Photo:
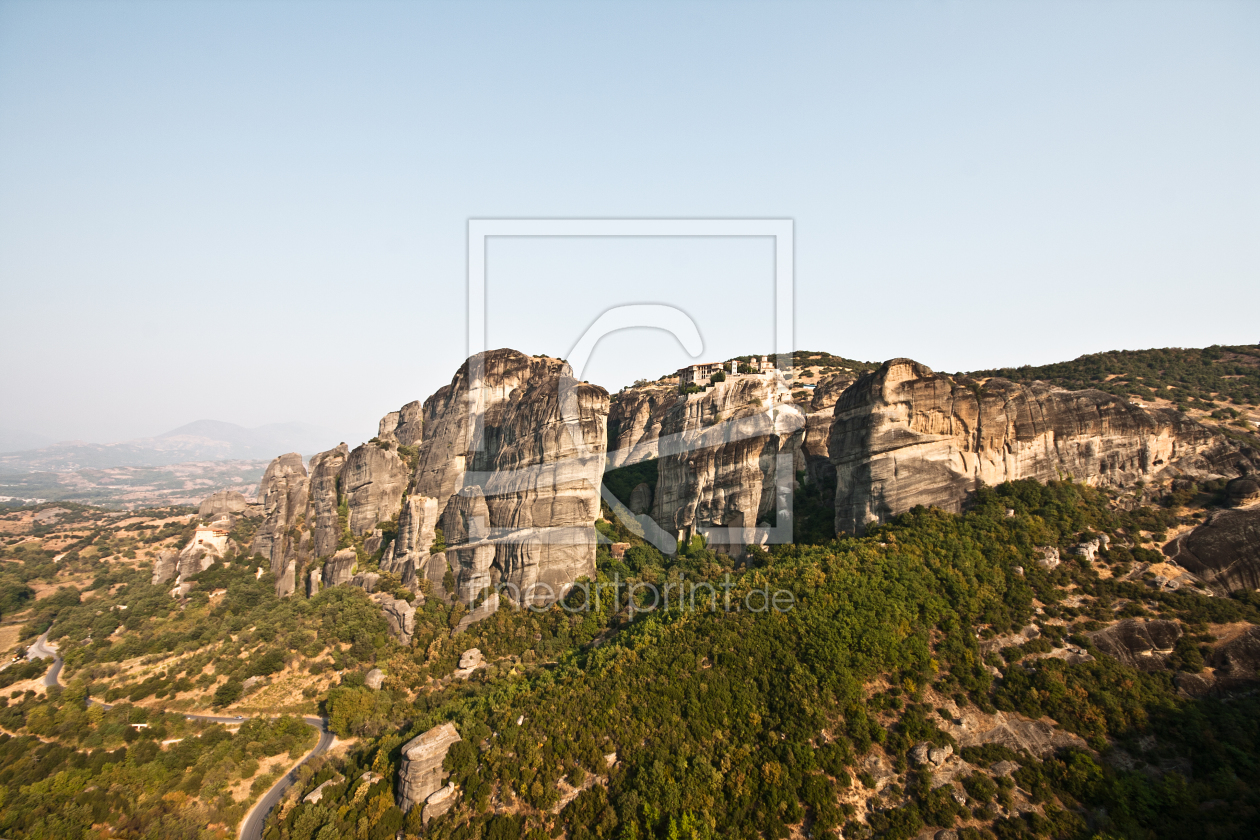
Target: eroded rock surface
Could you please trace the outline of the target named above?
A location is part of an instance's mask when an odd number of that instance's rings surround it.
[[[1177,476],[1223,477],[1254,469],[1252,452],[1243,452],[1232,442],[1173,410],[1143,409],[1101,391],[1062,391],[1040,382],[1017,384],[997,377],[982,384],[938,374],[910,359],[896,359],[863,376],[841,394],[835,406],[829,451],[836,473],[836,530],[856,533],[922,503],[957,512],[979,485],[1029,478],[1045,481],[1067,475],[1094,485],[1128,486],[1137,482],[1158,483]]]
[[[297,547],[290,536],[298,518],[306,509],[308,485],[308,475],[299,453],[288,453],[275,458],[268,467],[259,486],[259,497],[262,505],[264,518],[256,533],[250,551],[263,556],[269,561],[278,596],[284,597],[293,593],[295,581],[295,564]]]
[[[1089,634],[1092,641],[1100,650],[1127,665],[1143,670],[1153,670],[1164,667],[1182,634],[1181,625],[1176,621],[1127,619],[1102,630]]]
[[[415,589],[417,581],[425,576],[432,547],[435,541],[438,516],[438,503],[436,499],[418,494],[411,494],[404,499],[397,524],[397,531],[394,541],[387,549],[381,561],[381,569],[398,575],[404,586]]]
[[[653,385],[623,390],[612,399],[608,419],[610,446],[607,469],[611,470],[627,465],[653,460],[659,457],[658,443],[664,418],[680,397],[676,385]]]
[[[349,528],[353,535],[362,536],[375,528],[377,524],[393,517],[398,511],[409,480],[407,465],[394,449],[374,444],[363,444],[351,452],[341,472],[341,487],[349,508]]]
[[[159,550],[154,563],[154,569],[151,584],[159,585],[175,577],[178,556],[176,552],[165,550]]]
[[[594,577],[595,534],[594,521],[600,512],[599,491],[604,469],[608,396],[603,389],[574,380],[566,362],[545,357],[532,357],[510,350],[496,350],[470,358],[452,380],[424,403],[424,439],[419,448],[412,492],[436,500],[442,523],[480,497],[485,503],[486,531],[471,529],[444,534],[449,547],[445,559],[456,570],[458,596],[470,603],[485,584],[502,582],[515,588],[522,600],[544,603],[560,596],[577,577]]]
[[[1201,579],[1209,589],[1218,594],[1226,594],[1239,590],[1260,588],[1260,509],[1218,510],[1208,520],[1191,531],[1178,537],[1165,546],[1164,552],[1174,562]]]
[[[354,548],[346,548],[337,552],[328,560],[324,564],[322,572],[322,581],[324,586],[334,586],[348,584],[353,576],[353,571],[357,561],[357,556]]]
[[[327,557],[336,551],[340,529],[338,514],[338,484],[342,470],[349,456],[349,448],[343,443],[337,447],[313,456],[310,462],[309,487],[306,516],[306,524],[312,533],[312,546],[314,558]]]
[[[414,635],[414,627],[415,608],[406,600],[395,598],[391,594],[378,592],[371,595],[371,599],[381,607],[384,616],[389,626],[391,634],[404,645],[410,644]]]
[[[402,760],[399,771],[396,793],[398,807],[404,812],[421,803],[442,788],[445,775],[442,764],[451,745],[462,740],[453,724],[447,723],[435,727],[407,742],[401,749]]]
[[[794,481],[795,458],[803,437],[806,417],[792,402],[781,376],[770,374],[732,376],[704,392],[680,397],[661,422],[659,477],[655,492],[653,517],[660,526],[684,541],[699,533],[708,536],[716,548],[739,554],[745,545],[757,543],[755,529],[760,523],[774,524],[780,500],[776,498],[776,471],[779,455],[791,456],[785,481]]]

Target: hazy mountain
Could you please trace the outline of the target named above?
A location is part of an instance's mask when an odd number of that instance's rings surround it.
[[[334,446],[339,440],[334,433],[302,422],[277,423],[250,428],[216,420],[202,419],[157,436],[110,444],[97,444],[80,441],[68,441],[0,454],[0,469],[21,472],[44,471],[71,471],[86,468],[165,466],[196,461],[253,460],[268,460],[279,454],[295,451],[307,456]]]
[[[23,430],[9,429],[0,429],[0,453],[15,452],[34,449],[51,445],[55,440],[44,435]]]

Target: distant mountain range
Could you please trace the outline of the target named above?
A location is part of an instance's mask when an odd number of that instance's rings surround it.
[[[279,454],[296,451],[306,456],[330,448],[338,442],[335,433],[301,422],[278,423],[249,428],[226,422],[203,419],[154,437],[109,444],[96,444],[79,441],[49,443],[37,435],[20,432],[0,432],[0,446],[27,446],[21,450],[0,452],[0,472],[57,472],[118,467],[156,467],[200,461],[250,460],[269,460]]]

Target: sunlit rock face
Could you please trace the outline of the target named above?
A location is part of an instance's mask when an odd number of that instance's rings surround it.
[[[462,739],[453,724],[445,723],[434,727],[409,741],[401,748],[401,760],[396,789],[396,801],[399,808],[405,812],[424,802],[441,788],[446,775],[442,765],[447,753],[452,745]]]
[[[556,599],[579,577],[594,577],[595,537],[594,522],[600,512],[599,491],[605,464],[608,396],[604,389],[574,380],[567,363],[557,359],[530,356],[506,349],[479,354],[466,361],[449,384],[425,401],[422,422],[424,433],[411,486],[414,495],[435,500],[448,549],[442,557],[456,578],[455,594],[470,604],[486,586],[504,583],[523,600],[546,602]],[[434,580],[445,569],[416,571]]]
[[[776,472],[780,454],[792,459],[786,470],[786,482],[790,484],[805,427],[805,414],[792,402],[782,379],[777,373],[734,375],[699,394],[681,395],[662,419],[657,445],[660,453],[658,480],[654,493],[653,517],[660,526],[684,541],[697,534],[709,536],[714,547],[739,555],[745,545],[757,542],[756,529],[759,524],[774,524],[780,502],[776,492]]]
[[[329,556],[336,551],[340,530],[338,514],[340,475],[349,455],[349,448],[343,442],[338,447],[318,454],[311,459],[310,468],[309,491],[305,524],[312,532],[313,553],[316,558]]]
[[[306,509],[309,478],[299,453],[288,453],[275,458],[268,467],[259,486],[259,495],[264,517],[251,545],[251,554],[260,554],[269,561],[278,596],[284,597],[293,593],[295,582],[295,563],[298,546],[292,536],[298,518]]]
[[[1180,566],[1202,579],[1207,587],[1217,594],[1225,595],[1235,591],[1260,589],[1260,509],[1224,510],[1213,513],[1208,520],[1191,531],[1176,538],[1165,546],[1164,553]]]
[[[354,536],[366,535],[379,523],[390,519],[397,513],[408,484],[409,474],[406,464],[392,446],[368,443],[358,447],[350,453],[340,473],[341,493],[346,499],[349,510],[349,529]]]
[[[837,531],[857,532],[918,505],[931,505],[956,512],[980,485],[1028,478],[1046,481],[1068,476],[1089,484],[1121,487],[1144,481],[1149,484],[1179,476],[1205,477],[1234,475],[1252,467],[1250,457],[1226,439],[1173,410],[1147,410],[1100,391],[1063,391],[1039,382],[1024,385],[996,378],[983,383],[937,374],[913,360],[895,358],[844,390],[835,405],[829,450],[837,481],[835,502]]]

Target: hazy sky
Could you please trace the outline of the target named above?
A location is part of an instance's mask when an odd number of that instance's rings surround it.
[[[503,217],[764,217],[796,220],[796,346],[874,360],[906,355],[946,371],[1059,360],[1102,349],[1257,342],[1260,329],[1260,3],[295,3],[46,3],[0,2],[0,427],[104,441],[158,433],[203,416],[249,425],[300,419],[330,428],[334,442],[369,437],[379,416],[446,383],[465,355],[466,220]],[[490,242],[487,324],[490,344],[563,356],[603,308],[629,302],[671,302],[693,314],[705,338],[704,360],[771,349],[773,252],[768,240],[500,240]],[[602,342],[586,375],[611,389],[685,364],[685,351],[661,333],[622,332]]]

